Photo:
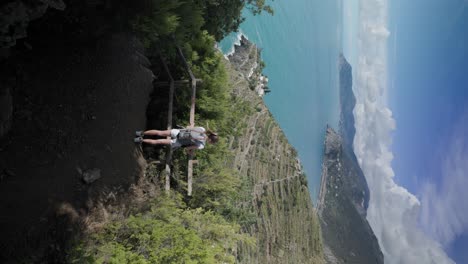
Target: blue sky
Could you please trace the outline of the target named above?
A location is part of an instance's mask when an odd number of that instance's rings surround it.
[[[356,121],[356,134],[354,149],[372,192],[367,218],[378,239],[387,263],[454,263],[468,263],[468,202],[468,176],[468,60],[468,0],[343,0],[343,51],[353,66],[353,88],[357,98],[357,103],[354,113]]]
[[[468,12],[467,1],[457,0],[414,0],[410,1],[396,0],[391,3],[389,24],[392,35],[389,39],[389,77],[389,101],[397,126],[393,136],[393,149],[394,159],[392,164],[396,177],[396,181],[418,196],[424,203],[425,187],[427,183],[434,185],[440,192],[430,193],[432,197],[439,195],[462,199],[465,195],[442,193],[442,185],[464,184],[466,182],[450,182],[451,173],[444,173],[444,160],[451,159],[451,149],[453,138],[459,130],[466,131],[465,115],[468,108]],[[468,263],[468,226],[462,226],[453,239],[447,239],[443,244],[449,255],[458,263]],[[423,224],[426,232],[439,241],[443,227],[430,227],[434,224]],[[434,203],[434,206],[449,206],[454,210],[459,210],[458,205]],[[467,144],[463,133],[457,144]],[[428,213],[438,209],[426,205]],[[441,221],[438,225],[450,225]],[[467,202],[458,200],[459,203]]]
[[[435,173],[440,167],[440,155],[444,155],[444,147],[457,120],[463,112],[468,99],[467,87],[468,81],[468,36],[466,32],[468,25],[468,12],[460,12],[464,7],[464,1],[458,0],[443,1],[435,0],[423,0],[403,1],[393,1],[390,28],[394,35],[389,39],[390,73],[394,80],[393,87],[389,89],[390,95],[390,105],[393,111],[398,127],[394,136],[394,151],[398,154],[393,162],[398,181],[415,193],[418,188],[418,178],[428,174],[436,180],[440,176]]]

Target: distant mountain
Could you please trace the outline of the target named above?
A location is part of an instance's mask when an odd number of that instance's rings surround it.
[[[340,93],[340,122],[339,133],[342,138],[343,144],[343,151],[346,153],[346,157],[350,160],[351,164],[355,169],[356,173],[355,177],[347,177],[350,194],[352,199],[357,206],[357,208],[365,218],[369,200],[369,191],[366,179],[359,165],[353,149],[353,142],[356,130],[355,127],[355,121],[353,111],[356,104],[356,98],[353,92],[352,86],[353,82],[352,75],[352,67],[341,53],[339,59],[339,77],[340,85],[339,89]]]
[[[375,264],[384,263],[383,256],[376,238],[366,218],[366,213],[370,195],[367,183],[353,151],[352,144],[355,133],[353,111],[356,101],[352,88],[352,68],[344,57],[340,54],[340,99],[341,109],[340,134],[336,133],[332,128],[327,127],[325,142],[325,148],[322,167],[322,181],[317,208],[321,224],[324,244],[324,254],[328,263],[354,263],[365,264],[370,263]]]
[[[353,141],[356,131],[354,125],[355,122],[353,112],[354,107],[356,104],[356,99],[352,89],[353,80],[352,77],[352,69],[351,65],[347,62],[345,57],[340,53],[339,60],[339,79],[340,87],[339,85],[340,106],[341,110],[340,115],[340,132],[346,145],[352,149]]]

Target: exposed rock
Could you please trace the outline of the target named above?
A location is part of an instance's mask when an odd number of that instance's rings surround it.
[[[327,261],[327,263],[332,264],[338,264],[339,262],[337,258],[336,258],[331,250],[328,246],[324,245],[324,255]]]
[[[339,135],[335,133],[331,127],[327,127],[326,133],[325,144],[325,155],[326,155],[331,158],[335,158],[334,159],[338,158],[338,150],[340,149],[341,143],[341,139]]]
[[[38,0],[52,8],[59,10],[64,10],[66,6],[64,2],[61,0]]]
[[[240,41],[240,45],[234,45],[234,53],[230,54],[228,58],[231,63],[235,68],[238,71],[244,76],[248,78],[248,76],[252,68],[256,63],[256,61],[251,59],[252,54],[258,50],[255,45],[249,41],[243,36],[242,36]]]
[[[328,128],[326,133],[325,148],[328,152],[324,156],[323,160],[322,183],[319,200],[318,211],[322,226],[322,233],[324,242],[330,250],[331,254],[326,254],[328,263],[360,263],[364,264],[369,263],[383,263],[383,255],[381,251],[377,240],[369,224],[366,219],[366,208],[365,206],[367,189],[367,185],[360,181],[362,172],[357,162],[354,157],[350,157],[350,152],[346,151],[341,137],[333,129]],[[334,256],[331,258],[327,255]]]
[[[261,75],[259,65],[259,61],[261,60],[260,51],[255,45],[242,36],[240,41],[240,45],[234,45],[234,52],[227,57],[239,74],[249,81],[252,86],[253,83],[253,88],[259,84]]]
[[[96,168],[91,169],[87,170],[82,173],[82,177],[83,181],[87,184],[91,184],[92,183],[100,178],[101,178],[101,170]]]

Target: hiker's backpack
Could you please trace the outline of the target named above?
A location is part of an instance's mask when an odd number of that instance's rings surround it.
[[[194,127],[196,128],[190,128],[180,129],[179,133],[177,136],[178,141],[180,142],[183,147],[198,145],[197,143],[199,143],[203,144],[206,139],[206,135],[204,131],[199,127]]]

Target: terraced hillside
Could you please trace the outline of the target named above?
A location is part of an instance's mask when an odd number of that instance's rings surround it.
[[[295,150],[288,142],[284,134],[264,104],[262,99],[251,87],[257,80],[259,73],[257,69],[259,56],[257,48],[243,38],[241,47],[236,47],[236,52],[228,58],[232,61],[228,66],[233,86],[233,94],[236,102],[235,107],[255,109],[245,117],[245,121],[234,125],[239,135],[230,139],[230,146],[235,153],[235,157],[231,165],[238,169],[245,186],[246,193],[244,201],[240,202],[241,206],[251,209],[257,220],[244,225],[245,230],[252,234],[258,240],[256,249],[241,246],[238,259],[240,263],[324,263],[323,258],[319,222],[308,191],[307,182]],[[233,109],[240,111],[243,109]]]

